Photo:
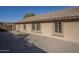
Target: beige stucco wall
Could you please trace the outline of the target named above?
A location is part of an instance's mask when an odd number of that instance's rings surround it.
[[[16,26],[16,31],[19,30],[18,25],[19,24],[15,24]]]
[[[19,29],[18,27],[19,31],[23,31],[23,24],[19,24],[21,25],[17,25],[21,27]]]
[[[32,24],[31,26],[31,24],[26,24],[26,29],[24,29],[24,24],[19,24],[21,25],[17,24],[16,25],[16,30],[18,30],[22,32],[26,32],[24,31],[29,32],[31,32],[32,27],[31,29]],[[20,25],[20,29],[19,27]]]
[[[27,24],[27,32],[31,32],[32,30],[32,24]]]
[[[68,39],[75,40],[79,41],[79,22],[65,22],[64,25],[64,38]]]
[[[53,23],[40,23],[41,25],[41,34],[48,35],[52,35],[53,31]],[[23,29],[23,26],[25,25],[21,24],[20,25],[20,29],[18,24],[16,24],[16,30],[23,31],[32,32],[33,33],[37,33],[32,31],[32,24],[30,23],[31,24],[26,24],[26,30]],[[39,34],[40,34],[40,33],[39,32]]]
[[[57,37],[57,38],[69,41],[71,41],[76,42],[74,41],[79,42],[79,22],[62,22],[62,29],[63,33],[59,34],[61,33],[55,33],[54,30],[54,23],[41,23],[41,34],[51,36],[55,38]],[[54,35],[55,34],[57,35]]]
[[[23,31],[24,31],[23,26],[23,24],[16,24],[16,30]],[[20,27],[19,28],[19,26],[20,26]]]
[[[62,38],[64,40],[68,40],[75,41],[73,40],[79,41],[79,25],[78,27],[79,23],[79,22],[63,22],[62,26],[63,25],[62,29],[63,27],[63,37],[61,36],[57,36],[53,35],[54,33],[54,28],[53,30],[54,26],[53,27],[54,23],[41,23],[41,33],[37,33],[38,34],[46,35],[50,36],[54,37],[52,36],[57,37],[61,39]],[[32,24],[30,23],[31,24],[26,24],[26,30],[25,31],[28,32],[36,33],[36,32],[33,32],[32,29]],[[20,29],[19,29],[17,24],[16,26],[16,30],[24,31],[24,29],[23,30],[24,25],[22,24],[20,24]]]
[[[53,33],[53,23],[41,23],[41,33],[45,35],[52,35]]]

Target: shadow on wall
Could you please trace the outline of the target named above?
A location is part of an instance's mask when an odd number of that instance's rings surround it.
[[[30,39],[28,38],[29,37],[29,34],[14,34],[8,31],[7,32],[0,32],[0,36],[1,36],[0,42],[3,41],[3,43],[2,44],[0,43],[0,49],[2,49],[3,48],[3,49],[6,49],[7,48],[9,50],[8,53],[45,53],[46,51],[45,51],[39,48],[39,47],[35,46],[35,44],[29,42]],[[5,52],[4,50],[3,52]],[[4,41],[6,41],[4,42]],[[5,43],[6,42],[6,43]],[[1,47],[2,47],[2,48]],[[4,47],[4,48],[3,47]]]

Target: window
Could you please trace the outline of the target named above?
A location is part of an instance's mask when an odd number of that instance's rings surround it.
[[[32,30],[35,30],[35,23],[32,23]]]
[[[55,22],[55,32],[60,33],[62,33],[62,23],[60,22]]]
[[[37,30],[40,30],[40,23],[37,23]]]
[[[24,31],[26,28],[26,24],[24,24]]]
[[[32,30],[35,30],[40,31],[40,23],[32,23]]]

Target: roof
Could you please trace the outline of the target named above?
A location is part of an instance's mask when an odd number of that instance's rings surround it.
[[[50,13],[39,15],[34,16],[30,17],[27,18],[18,22],[15,23],[24,23],[27,22],[25,23],[29,22],[33,22],[46,21],[51,21],[60,20],[73,19],[77,19],[75,18],[79,19],[79,7],[75,8],[70,8],[58,11],[55,11]]]

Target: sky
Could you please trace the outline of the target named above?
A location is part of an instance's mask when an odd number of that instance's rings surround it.
[[[0,22],[15,22],[21,20],[22,20],[23,16],[28,13],[34,13],[38,15],[39,14],[44,14],[50,12],[61,10],[67,8],[72,8],[74,6],[0,6]]]

